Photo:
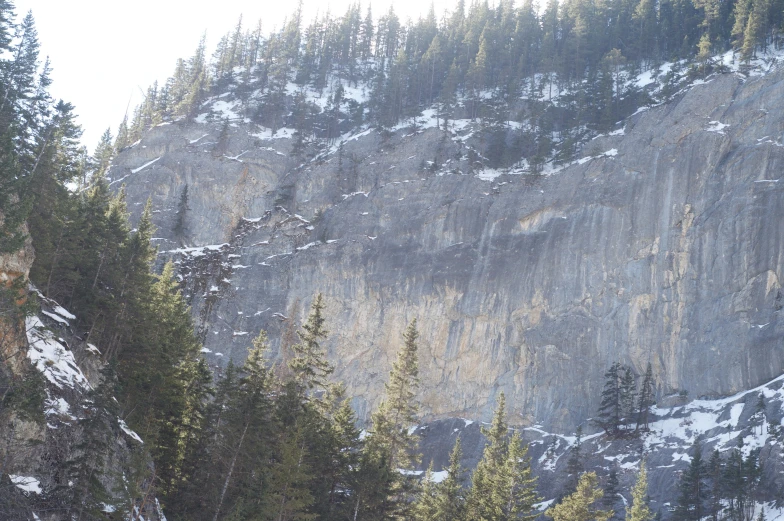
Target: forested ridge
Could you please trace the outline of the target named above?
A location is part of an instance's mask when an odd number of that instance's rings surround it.
[[[732,49],[738,61],[746,65],[769,46],[779,47],[784,8],[780,0],[685,0],[649,1],[551,0],[544,6],[528,0],[519,5],[506,0],[491,8],[487,1],[459,2],[444,14],[433,11],[415,21],[404,21],[391,9],[376,19],[371,6],[353,5],[340,17],[327,13],[311,21],[302,20],[300,7],[277,32],[267,34],[261,21],[249,30],[241,17],[235,29],[220,39],[210,60],[205,35],[191,58],[178,60],[172,78],[148,88],[144,102],[120,126],[115,144],[118,150],[138,140],[146,129],[162,122],[196,117],[208,96],[232,91],[243,103],[245,117],[274,131],[287,126],[295,131],[297,154],[312,155],[343,133],[366,124],[387,129],[432,107],[444,128],[452,118],[475,118],[488,128],[492,166],[509,166],[525,159],[535,172],[546,162],[571,160],[577,145],[590,135],[607,130],[640,107],[662,101],[677,91],[681,75],[694,80],[726,67],[712,57]],[[663,88],[654,95],[630,79],[642,71],[655,70],[669,61]],[[345,95],[345,87],[359,87],[367,91],[367,99],[360,103]],[[327,99],[319,108],[307,94],[312,90]]]
[[[49,64],[41,63],[33,15],[16,20],[12,2],[0,0],[0,254],[16,253],[30,239],[36,255],[29,279],[41,294],[62,304],[77,317],[72,325],[79,339],[99,347],[104,367],[100,384],[91,391],[89,412],[76,420],[82,437],[58,472],[59,487],[46,495],[45,505],[64,519],[128,519],[150,514],[159,503],[170,520],[266,519],[285,520],[338,519],[494,520],[533,519],[544,509],[524,441],[507,426],[504,396],[500,395],[482,458],[471,477],[461,465],[459,438],[443,478],[436,483],[430,470],[422,481],[413,470],[422,462],[411,426],[418,422],[418,334],[415,320],[401,334],[399,351],[386,385],[386,396],[363,433],[321,345],[330,332],[322,296],[314,295],[307,318],[289,348],[287,365],[268,361],[266,333],[259,331],[242,365],[231,364],[214,376],[207,366],[172,263],[156,273],[150,203],[137,224],[131,225],[122,187],[111,187],[106,177],[113,157],[155,124],[198,117],[205,100],[230,88],[244,102],[245,117],[274,131],[286,127],[295,129],[295,154],[312,157],[342,133],[367,125],[388,128],[433,106],[443,125],[458,117],[478,119],[502,140],[493,160],[508,166],[524,158],[532,165],[569,159],[584,136],[612,128],[616,121],[655,100],[625,77],[668,61],[689,60],[679,65],[695,78],[721,68],[710,56],[733,47],[746,64],[769,45],[778,45],[784,7],[780,0],[633,2],[552,1],[540,12],[533,2],[462,5],[439,17],[434,13],[405,25],[392,10],[377,19],[357,4],[340,17],[324,16],[307,24],[296,11],[279,32],[267,35],[260,26],[248,32],[242,24],[220,40],[211,60],[204,39],[191,59],[178,61],[173,78],[149,88],[145,101],[120,127],[116,138],[107,130],[92,156],[79,144],[80,131],[71,104],[50,97]],[[729,518],[747,520],[753,489],[760,478],[756,453],[744,460],[737,451],[704,467],[694,446],[691,472],[685,474],[676,516],[683,520],[724,512],[721,501],[729,497]],[[645,429],[651,398],[645,383],[635,400],[633,378],[617,364],[608,373],[608,393],[599,415],[610,437]],[[608,519],[614,514],[594,472],[582,472],[577,439],[568,485],[544,514],[557,520]],[[16,376],[4,359],[1,417],[43,410],[44,384],[30,375]],[[117,416],[141,436],[135,467],[118,474],[105,457],[115,434]],[[35,291],[22,303],[23,280],[3,288],[1,317],[11,321],[35,306]],[[653,520],[646,498],[646,470],[642,464],[626,519]],[[343,85],[369,88],[366,104],[342,96]],[[306,88],[330,98],[323,111],[306,98]],[[4,491],[11,487],[7,475],[0,475]],[[552,90],[560,92],[559,104],[550,102]],[[716,482],[714,496],[703,490]]]

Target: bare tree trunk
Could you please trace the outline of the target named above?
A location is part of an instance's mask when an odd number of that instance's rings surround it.
[[[213,521],[218,521],[219,514],[229,485],[230,480],[232,476],[235,464],[250,423],[246,423],[238,445],[231,462],[227,476],[224,483],[214,517],[213,516]]]

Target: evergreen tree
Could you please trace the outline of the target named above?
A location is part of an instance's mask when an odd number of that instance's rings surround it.
[[[576,490],[580,475],[584,472],[581,449],[582,426],[577,427],[575,443],[570,448],[570,453],[566,468],[567,478],[564,488],[564,496],[572,493]]]
[[[325,305],[322,294],[318,294],[311,304],[311,311],[301,331],[297,332],[300,342],[292,346],[294,356],[289,362],[289,367],[294,374],[296,381],[305,393],[317,388],[325,389],[327,385],[327,377],[334,371],[334,367],[326,360],[326,354],[319,343],[328,336],[323,315]]]
[[[458,438],[450,454],[449,465],[446,478],[436,486],[435,493],[435,512],[430,521],[459,521],[465,518],[465,499],[463,491],[463,469],[461,465],[462,454],[462,450],[460,438]]]
[[[403,346],[399,351],[390,373],[389,380],[385,385],[386,391],[386,398],[372,417],[372,442],[383,447],[387,453],[390,465],[394,468],[410,468],[414,466],[419,457],[417,453],[417,440],[408,429],[415,424],[419,407],[415,398],[419,383],[418,368],[418,341],[419,333],[416,328],[416,318],[408,326],[403,335]]]
[[[356,487],[356,476],[359,463],[359,452],[361,448],[360,433],[356,426],[356,417],[350,405],[350,400],[344,399],[331,417],[328,434],[329,440],[327,452],[329,456],[329,471],[325,474],[328,479],[328,515],[332,518],[350,517],[353,501],[352,494]]]
[[[119,430],[117,419],[118,408],[113,396],[119,392],[113,366],[109,363],[101,371],[101,383],[89,392],[89,398],[92,403],[85,416],[78,421],[82,430],[80,438],[74,447],[76,453],[67,464],[67,477],[72,486],[65,488],[71,494],[69,509],[71,515],[75,518],[97,518],[103,513],[106,504],[112,504],[114,500],[104,484],[104,477],[108,470],[106,456],[115,440]]]
[[[653,521],[654,516],[648,505],[647,490],[647,470],[644,462],[641,462],[636,482],[632,490],[632,503],[626,514],[626,521]]]
[[[756,431],[756,427],[760,427],[759,428],[761,436],[764,432],[764,428],[766,411],[766,406],[764,396],[761,392],[758,396],[758,399],[755,406],[755,411],[751,419],[752,428]]]
[[[100,176],[106,173],[114,156],[115,150],[111,130],[107,128],[101,137],[92,157],[92,166],[95,176]]]
[[[174,222],[172,229],[174,235],[182,241],[184,240],[187,230],[186,217],[187,219],[187,211],[190,210],[188,203],[189,198],[188,193],[188,184],[186,183],[181,191]]]
[[[498,406],[489,429],[482,430],[488,441],[484,450],[483,455],[473,475],[471,487],[466,502],[467,518],[478,521],[505,521],[515,519],[533,520],[539,514],[533,513],[533,506],[538,500],[536,492],[536,479],[532,473],[526,447],[517,433],[510,439],[508,435],[508,429],[505,419],[505,399],[503,393],[499,397]]]
[[[223,385],[219,384],[216,398],[225,401],[218,429],[214,436],[214,476],[210,480],[214,485],[207,490],[215,494],[210,503],[210,512],[212,520],[217,520],[232,512],[238,515],[246,508],[257,513],[267,495],[258,493],[267,477],[263,470],[272,455],[273,430],[277,427],[272,419],[273,405],[270,395],[272,383],[265,354],[268,350],[266,332],[260,331],[241,369],[241,376],[235,383],[229,380],[230,375],[227,370],[226,380]],[[299,444],[289,446],[289,457],[295,457]],[[253,497],[253,505],[247,505],[244,501]],[[286,400],[285,392],[277,399],[282,402]],[[300,477],[295,476],[298,483]]]
[[[674,514],[676,519],[686,521],[698,521],[704,516],[705,512],[704,505],[706,497],[705,476],[705,470],[702,458],[702,447],[700,442],[697,438],[692,447],[692,459],[689,468],[682,474],[679,486],[679,496]]]
[[[648,362],[643,380],[637,400],[637,430],[641,429],[645,431],[649,430],[649,419],[650,407],[655,404],[654,396],[652,368],[650,362]]]
[[[601,398],[601,403],[599,409],[599,423],[609,435],[616,435],[620,433],[620,428],[622,420],[623,405],[621,391],[620,378],[621,364],[618,362],[613,363],[605,374],[605,383]]]
[[[308,511],[312,507],[314,500],[308,486],[312,478],[311,471],[305,462],[307,452],[300,432],[295,431],[292,435],[284,439],[279,450],[279,460],[272,465],[269,478],[270,488],[262,514],[262,519],[273,519],[277,521],[310,521],[317,517]]]
[[[605,374],[605,383],[598,415],[600,419],[596,422],[610,435],[617,436],[621,434],[625,425],[632,422],[639,404],[637,399],[636,386],[633,371],[628,367],[623,366],[618,362],[614,362]]]
[[[500,473],[495,478],[496,484],[494,488],[492,498],[494,503],[501,508],[496,507],[496,515],[494,519],[505,521],[510,520],[520,520],[533,521],[539,515],[534,506],[540,499],[536,493],[536,484],[537,480],[532,471],[529,458],[527,454],[528,446],[524,444],[517,432],[508,443],[508,454]]]
[[[634,375],[630,367],[624,367],[622,373],[620,383],[620,393],[624,425],[632,423],[635,415],[635,407],[637,400],[636,385]]]
[[[724,473],[724,464],[720,456],[718,449],[715,449],[711,455],[707,468],[707,476],[710,482],[708,490],[707,512],[713,521],[718,521],[719,516],[723,509],[722,501],[723,499],[723,492],[722,488],[723,484],[722,477]]]
[[[400,479],[399,472],[390,465],[388,454],[378,444],[374,443],[371,437],[361,453],[359,466],[355,478],[355,499],[352,511],[352,519],[362,519],[389,520],[396,519],[397,510],[396,497],[400,489]]]
[[[117,152],[121,151],[127,147],[131,144],[128,122],[128,118],[127,114],[126,114],[118,127],[117,135],[114,142],[114,147]]]
[[[614,466],[610,471],[604,489],[604,495],[602,499],[602,505],[607,509],[613,509],[618,500],[619,486],[619,482],[617,473],[617,469]]]
[[[437,518],[438,513],[438,509],[436,501],[436,486],[433,482],[433,466],[431,462],[425,473],[421,487],[411,510],[412,518],[416,521],[431,521]]]
[[[472,476],[471,487],[468,494],[466,507],[468,518],[480,521],[495,519],[496,511],[500,506],[495,503],[493,496],[495,478],[499,475],[508,453],[508,427],[506,422],[505,395],[501,392],[489,429],[481,429],[487,440],[482,457]]]
[[[743,458],[739,449],[743,442],[741,438],[738,447],[732,449],[724,465],[724,470],[722,478],[722,483],[723,495],[727,501],[726,509],[727,517],[734,521],[745,521],[744,512],[747,499],[745,477],[745,468]]]
[[[603,497],[603,492],[598,486],[598,478],[594,472],[586,472],[580,476],[576,491],[565,498],[558,504],[547,509],[544,514],[556,521],[607,521],[613,516],[613,511],[599,510],[593,505]]]
[[[416,487],[416,480],[409,474],[403,474],[399,471],[413,470],[418,462],[417,439],[409,429],[416,421],[418,404],[415,398],[419,382],[418,375],[418,353],[416,320],[412,320],[403,335],[403,344],[393,365],[386,387],[386,398],[372,416],[372,427],[362,455],[358,479],[364,481],[357,492],[358,496],[355,512],[364,511],[366,516],[379,519],[397,518],[409,515],[410,501]]]

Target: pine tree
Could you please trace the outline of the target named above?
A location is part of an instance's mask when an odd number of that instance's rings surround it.
[[[114,156],[115,150],[113,143],[113,138],[111,133],[111,129],[107,128],[101,137],[92,157],[92,168],[95,176],[100,176],[106,173]]]
[[[420,457],[417,451],[418,440],[410,428],[416,421],[418,406],[416,395],[419,383],[418,374],[418,353],[416,320],[412,320],[403,335],[403,344],[393,365],[386,387],[386,398],[372,416],[370,433],[361,457],[360,468],[357,478],[361,483],[357,491],[357,500],[354,513],[364,512],[365,516],[376,519],[387,519],[407,516],[416,487],[416,480],[409,474],[401,474],[401,470],[405,471],[414,469]]]
[[[209,370],[201,362],[200,345],[195,336],[191,315],[178,288],[172,263],[167,263],[146,296],[148,317],[157,317],[158,326],[144,335],[141,344],[133,350],[133,356],[122,356],[119,364],[123,378],[121,382],[127,393],[125,410],[131,413],[127,418],[129,424],[143,435],[151,446],[161,490],[166,493],[174,489],[179,478],[186,451],[201,428],[204,401],[209,393]]]
[[[564,496],[572,493],[576,490],[579,480],[579,476],[584,472],[581,450],[582,426],[578,426],[576,433],[576,437],[575,442],[570,449],[570,453],[566,468],[567,479],[564,488]]]
[[[239,378],[238,369],[230,359],[227,366],[216,382],[213,399],[208,401],[204,416],[204,426],[194,444],[188,452],[182,466],[183,479],[179,482],[177,488],[169,494],[166,509],[167,515],[176,519],[212,519],[218,500],[218,493],[224,484],[221,468],[225,461],[224,457],[229,448],[223,442],[231,443],[236,441],[229,430],[236,418],[236,413],[233,407],[239,394]]]
[[[707,32],[702,35],[698,44],[698,52],[696,58],[700,64],[700,69],[703,76],[707,75],[708,69],[708,64],[711,54],[712,47],[709,34]]]
[[[761,392],[756,403],[754,415],[751,419],[751,424],[756,431],[757,425],[760,430],[760,434],[764,434],[764,428],[766,412],[766,406],[764,396]]]
[[[397,508],[395,495],[400,491],[400,479],[399,472],[391,467],[387,452],[372,440],[372,436],[361,452],[359,465],[355,478],[355,496],[351,519],[358,519],[391,520],[396,519]]]
[[[465,500],[463,490],[463,469],[461,465],[462,454],[462,450],[460,438],[458,438],[450,454],[449,465],[446,478],[436,486],[435,495],[435,512],[430,521],[460,521],[464,519],[465,513]]]
[[[356,470],[359,464],[359,452],[361,448],[360,433],[356,426],[356,417],[350,405],[350,400],[344,399],[331,417],[328,434],[329,440],[329,453],[328,492],[329,514],[332,518],[349,517],[353,502],[352,494],[356,487]]]
[[[650,362],[648,362],[642,384],[638,395],[637,408],[637,430],[649,431],[649,419],[650,407],[655,404],[654,396],[652,368]]]
[[[294,374],[296,381],[305,393],[317,388],[325,389],[327,385],[327,377],[334,371],[334,367],[326,360],[326,355],[319,342],[327,337],[328,331],[326,330],[323,312],[325,305],[322,294],[318,294],[311,304],[311,311],[301,331],[297,332],[300,342],[292,346],[294,356],[289,362],[289,367]]]
[[[540,499],[536,493],[536,484],[537,480],[532,471],[528,454],[528,446],[524,444],[517,432],[509,441],[507,458],[500,472],[496,477],[496,483],[492,497],[495,504],[500,505],[500,515],[495,518],[504,521],[518,520],[533,521],[539,515],[534,506]]]
[[[128,118],[127,114],[126,114],[118,127],[117,135],[114,142],[114,148],[118,153],[131,144],[128,122]]]
[[[745,39],[745,32],[752,9],[753,4],[752,0],[740,0],[735,3],[733,16],[734,20],[734,24],[731,32],[733,39],[732,41],[734,49],[739,50],[743,47]]]
[[[745,469],[743,458],[740,449],[743,443],[741,438],[738,447],[733,448],[726,460],[722,476],[722,484],[723,494],[727,502],[726,510],[728,518],[734,521],[740,521],[744,520],[744,512],[746,500]]]
[[[700,442],[697,438],[692,447],[692,459],[689,468],[682,474],[679,486],[679,496],[674,515],[676,519],[684,521],[698,521],[704,516],[705,512],[704,504],[706,496],[705,477],[705,470],[702,458],[702,447]]]
[[[619,486],[619,482],[617,472],[617,470],[614,466],[610,471],[604,489],[604,495],[602,499],[602,505],[607,509],[613,509],[618,500]]]
[[[416,521],[434,521],[438,515],[438,509],[436,495],[436,486],[433,482],[433,465],[432,461],[425,473],[421,487],[411,510],[412,518]]]
[[[244,507],[243,500],[257,494],[262,480],[267,475],[260,472],[263,463],[272,457],[273,430],[279,427],[272,420],[273,404],[270,395],[272,381],[265,356],[268,349],[266,332],[260,331],[241,369],[241,376],[235,385],[228,381],[223,384],[224,392],[219,384],[216,399],[225,400],[218,429],[214,436],[215,454],[215,474],[211,481],[214,485],[207,490],[216,494],[210,505],[213,521],[220,519],[228,513]],[[298,450],[299,444],[289,446],[289,458]],[[284,391],[277,401],[284,401],[287,393]],[[294,476],[295,480],[299,482],[299,476]],[[221,396],[222,392],[226,393],[225,397]],[[257,499],[265,500],[266,496]]]
[[[472,100],[470,114],[472,120],[479,116],[480,110],[480,93],[485,87],[487,73],[487,69],[489,46],[485,32],[483,30],[478,51],[468,70],[467,78],[470,83],[470,87],[472,95]]]
[[[385,448],[392,468],[412,468],[418,459],[416,439],[409,429],[416,421],[419,406],[416,400],[416,393],[419,385],[418,366],[418,346],[417,341],[419,334],[416,328],[416,318],[408,326],[403,335],[403,346],[399,351],[390,373],[389,380],[385,385],[386,399],[372,416],[372,440]]]
[[[310,521],[317,517],[309,511],[315,501],[309,489],[309,484],[312,478],[311,472],[305,462],[307,451],[304,445],[301,432],[296,431],[283,440],[279,450],[279,460],[272,465],[269,478],[270,488],[262,512],[262,519],[273,519],[277,521]]]
[[[620,380],[621,364],[618,362],[613,363],[605,374],[605,383],[598,415],[599,417],[598,423],[604,428],[608,435],[618,435],[620,432],[620,428],[622,420],[623,408],[622,394]]]
[[[186,223],[187,213],[190,209],[188,205],[189,198],[188,193],[188,184],[186,183],[181,191],[174,222],[172,230],[175,236],[179,238],[181,242],[184,241],[187,231],[187,225]]]
[[[527,448],[517,433],[509,440],[507,425],[505,419],[505,398],[502,392],[490,428],[482,431],[488,441],[480,461],[473,475],[471,487],[466,502],[467,519],[479,521],[503,521],[515,519],[533,520],[539,514],[533,513],[533,505],[538,499],[536,493],[536,479],[533,475],[527,455]]]
[[[118,411],[114,395],[119,392],[113,365],[108,363],[101,371],[101,383],[89,392],[89,398],[92,406],[78,422],[82,430],[78,441],[74,446],[74,456],[66,463],[68,480],[72,485],[66,489],[71,495],[69,509],[71,515],[75,518],[99,517],[107,504],[112,504],[114,500],[104,484],[103,477],[107,471],[108,462],[106,457],[118,433],[117,415]]]
[[[647,472],[644,460],[640,464],[640,468],[638,473],[637,480],[632,490],[632,503],[626,514],[626,521],[653,521],[654,516],[648,505],[647,488]]]
[[[544,514],[556,521],[608,521],[613,515],[612,511],[599,510],[593,505],[603,497],[603,492],[598,486],[598,478],[594,472],[586,472],[580,476],[576,491],[568,496],[560,503],[547,509]]]
[[[724,472],[724,464],[720,456],[718,449],[715,449],[711,455],[707,468],[707,476],[710,482],[708,493],[707,512],[713,521],[718,521],[719,516],[723,509],[722,501],[723,499],[723,483],[722,479]]]

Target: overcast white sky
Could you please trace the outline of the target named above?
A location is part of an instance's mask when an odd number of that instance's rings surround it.
[[[156,80],[162,81],[172,74],[177,57],[190,57],[202,33],[206,30],[210,47],[226,32],[234,27],[241,13],[246,25],[254,25],[262,18],[265,31],[280,26],[283,20],[296,6],[296,0],[136,0],[126,1],[104,0],[13,0],[19,20],[29,10],[33,11],[42,48],[42,59],[48,55],[52,61],[54,82],[51,89],[54,96],[73,103],[84,131],[83,142],[92,151],[102,132],[109,126],[114,134],[129,104],[133,107],[140,99],[140,88],[144,89]],[[429,10],[430,0],[372,0],[373,13],[376,18],[387,11],[392,2],[400,18],[415,18]],[[305,20],[328,9],[341,15],[352,0],[304,0]],[[437,15],[456,4],[455,0],[434,0]],[[363,14],[369,1],[362,0]]]

